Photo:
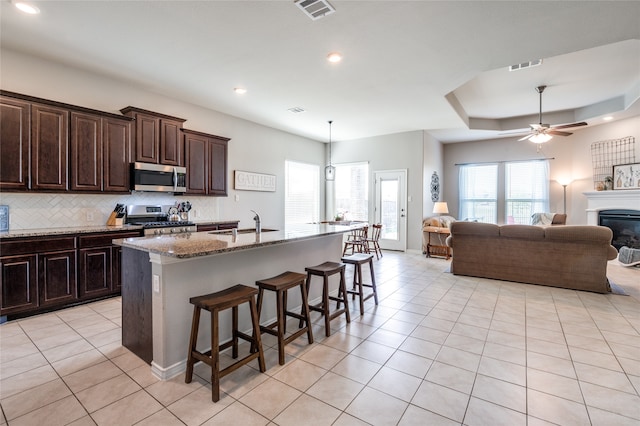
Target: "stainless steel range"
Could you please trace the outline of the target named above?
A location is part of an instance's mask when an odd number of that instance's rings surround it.
[[[180,220],[169,220],[177,216],[169,213],[174,206],[168,205],[128,205],[125,224],[139,225],[143,226],[144,236],[153,235],[174,234],[181,233],[194,232],[198,229],[193,222]]]

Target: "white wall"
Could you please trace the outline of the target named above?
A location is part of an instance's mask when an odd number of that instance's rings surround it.
[[[175,199],[191,201],[199,216],[191,219],[198,220],[241,220],[240,227],[253,227],[251,208],[260,212],[264,227],[282,227],[284,220],[284,163],[286,159],[318,164],[322,170],[325,164],[326,144],[297,136],[164,96],[145,89],[105,77],[36,58],[9,50],[3,49],[0,53],[0,87],[4,90],[118,114],[120,109],[129,105],[187,119],[184,124],[186,128],[231,138],[229,145],[229,197],[174,197],[163,194],[106,195],[100,196],[67,194],[55,195],[2,193],[0,203],[10,205],[11,223],[12,229],[103,224],[116,203],[169,202]],[[233,170],[240,170],[277,175],[277,192],[234,191],[233,186]],[[324,186],[321,190],[321,208],[324,208]],[[93,219],[89,221],[87,213],[93,212]]]
[[[586,212],[587,202],[583,192],[594,190],[591,151],[591,144],[595,142],[632,136],[636,137],[635,148],[635,161],[640,163],[640,116],[631,118],[575,130],[573,135],[566,137],[555,137],[549,142],[541,145],[538,153],[537,145],[527,141],[517,141],[517,137],[483,141],[448,144],[444,144],[444,178],[447,184],[444,193],[444,201],[448,201],[450,213],[457,218],[458,208],[458,168],[455,164],[466,163],[535,159],[546,157],[555,159],[550,161],[550,211],[555,212],[563,212],[563,188],[555,180],[568,177],[574,181],[567,187],[567,224],[587,224]]]
[[[434,202],[431,197],[431,181],[433,173],[437,173],[439,179],[440,187],[439,197],[437,201],[446,201],[444,198],[444,190],[445,186],[443,171],[443,144],[438,141],[425,131],[423,135],[424,139],[423,158],[423,217],[428,217],[433,215],[433,210]]]
[[[423,205],[423,131],[414,131],[403,133],[339,142],[333,144],[333,163],[368,162],[370,173],[369,208],[370,221],[374,221],[374,198],[373,173],[378,171],[407,169],[407,195],[412,200],[407,203],[407,249],[413,251],[421,250],[421,240],[422,236],[421,225]]]

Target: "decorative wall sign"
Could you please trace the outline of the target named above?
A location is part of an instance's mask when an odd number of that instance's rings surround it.
[[[634,164],[613,165],[613,190],[640,189],[640,163],[632,163]]]
[[[431,200],[434,202],[438,201],[439,197],[440,188],[439,183],[439,178],[437,172],[434,171],[431,177],[430,190],[431,188]]]
[[[235,170],[234,173],[234,189],[241,190],[271,192],[275,192],[276,188],[276,176],[274,175]]]

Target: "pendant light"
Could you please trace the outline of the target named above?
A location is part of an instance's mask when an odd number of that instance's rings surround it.
[[[333,181],[335,178],[335,168],[332,164],[332,156],[331,149],[332,145],[331,134],[332,120],[328,120],[329,126],[329,165],[325,167],[325,179],[328,181]]]

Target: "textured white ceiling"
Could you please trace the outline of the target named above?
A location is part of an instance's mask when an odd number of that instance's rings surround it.
[[[620,117],[637,114],[640,89],[640,2],[603,1],[331,1],[337,12],[317,21],[310,20],[290,1],[35,1],[43,13],[34,17],[21,14],[7,1],[1,1],[0,40],[2,47],[43,57],[126,81],[156,92],[316,140],[327,141],[327,120],[334,119],[333,140],[344,140],[423,129],[445,142],[494,137],[504,130],[522,128],[537,121],[538,97],[535,86],[547,84],[542,104],[550,123],[597,119],[607,112]],[[544,59],[543,66],[509,73],[506,66],[538,58]],[[340,64],[328,64],[326,54],[339,50],[345,57]],[[244,86],[249,92],[240,98],[231,89]],[[293,107],[303,107],[307,112],[295,115],[286,110]],[[552,111],[570,110],[555,117]]]

